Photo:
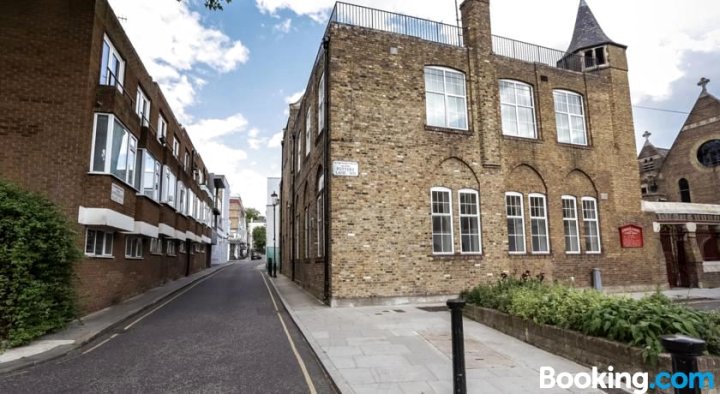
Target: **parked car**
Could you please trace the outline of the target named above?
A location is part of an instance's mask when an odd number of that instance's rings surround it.
[[[253,260],[261,260],[262,258],[262,256],[258,254],[253,254],[251,258]]]

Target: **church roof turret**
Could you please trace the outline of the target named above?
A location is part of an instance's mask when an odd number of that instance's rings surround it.
[[[577,16],[572,40],[567,51],[569,53],[575,53],[580,50],[606,44],[613,44],[625,48],[625,46],[614,42],[603,31],[585,0],[580,0],[580,3]]]

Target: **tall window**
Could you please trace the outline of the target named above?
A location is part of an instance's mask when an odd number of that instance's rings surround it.
[[[308,156],[312,148],[312,131],[311,133],[312,125],[312,106],[310,105],[307,110],[305,122],[305,155]]]
[[[165,240],[166,248],[166,254],[169,256],[176,256],[176,244],[175,240],[171,239],[167,239]]]
[[[142,258],[142,238],[138,236],[126,236],[125,255],[126,258]]]
[[[459,191],[460,222],[461,236],[461,253],[481,253],[481,244],[480,223],[479,210],[478,195],[477,191],[464,189]]]
[[[142,194],[156,201],[160,199],[159,188],[161,176],[161,165],[147,150],[143,150],[142,153],[143,160],[142,165],[142,177],[141,190]]]
[[[173,155],[176,159],[177,158],[179,157],[180,145],[179,140],[178,142],[177,137],[175,137],[173,141]]]
[[[302,132],[298,133],[298,137],[296,145],[296,149],[297,163],[296,172],[299,172],[301,168],[302,164],[302,157],[301,152],[302,142]]]
[[[549,253],[548,226],[546,203],[546,197],[541,194],[536,194],[534,193],[529,195],[531,228],[531,237],[532,253],[536,253],[540,254],[545,253]]]
[[[587,145],[584,108],[582,96],[572,92],[559,90],[555,90],[554,95],[558,140],[562,143],[581,145]]]
[[[86,233],[85,254],[89,256],[102,257],[112,257],[113,247],[113,233],[109,232],[91,229],[87,229]]]
[[[186,172],[188,170],[190,163],[190,155],[187,149],[186,149],[184,154],[183,161],[183,168]]]
[[[324,195],[323,197],[324,189],[324,174],[321,168],[319,171],[317,189],[316,211],[317,213],[317,240],[316,244],[317,248],[317,257],[322,257],[324,253]]]
[[[433,254],[452,254],[454,250],[453,243],[452,216],[451,192],[448,188],[431,188],[431,203],[432,225]]]
[[[136,113],[140,118],[143,126],[149,126],[150,105],[150,101],[140,86],[138,86],[136,98]]]
[[[451,128],[463,130],[468,130],[465,76],[462,72],[455,71],[447,68],[429,66],[425,68],[426,109],[427,125],[431,126]]]
[[[310,228],[311,226],[310,211],[307,206],[304,211],[304,227],[305,231],[304,238],[304,257],[309,259],[310,255],[310,244],[311,232]]]
[[[103,114],[96,114],[95,125],[95,129],[93,143],[92,172],[96,172],[112,174],[129,184],[134,186],[135,182],[135,172],[137,148],[137,140],[113,115]]]
[[[176,175],[166,166],[164,166],[163,171],[162,199],[162,202],[166,203],[173,207],[175,206]]]
[[[321,75],[320,80],[318,84],[318,135],[322,133],[325,127],[325,106],[326,101],[325,94],[326,96],[325,85],[325,76],[324,71]]]
[[[299,241],[300,237],[299,230],[299,224],[300,218],[298,214],[295,218],[294,240],[295,254],[295,259],[299,259],[300,258],[299,251]]]
[[[680,192],[681,202],[688,203],[692,202],[691,201],[690,188],[688,180],[684,178],[681,178],[678,183]]]
[[[158,139],[162,142],[167,143],[167,122],[161,114],[158,119],[158,131],[157,135]]]
[[[564,227],[565,247],[566,253],[571,254],[576,254],[580,253],[580,247],[578,229],[578,220],[576,202],[575,197],[569,196],[562,196],[563,218]]]
[[[536,138],[536,127],[534,101],[533,96],[532,87],[527,84],[510,80],[500,80],[500,87],[502,123],[503,134],[513,136],[528,138]]]
[[[187,200],[187,191],[184,185],[181,181],[178,181],[177,186],[178,203],[175,209],[182,214],[185,215],[187,214],[186,210]]]
[[[103,42],[100,76],[99,84],[106,85],[116,86],[121,92],[123,88],[122,86],[124,79],[125,61],[113,45],[109,38],[105,34]]]
[[[595,199],[591,197],[584,197],[581,199],[583,210],[583,219],[585,243],[585,247],[586,253],[600,253],[601,251],[599,230],[598,217],[597,203]]]
[[[509,192],[505,194],[506,204],[506,211],[508,234],[508,249],[510,254],[523,254],[526,252],[525,245],[524,215],[523,204],[523,197],[521,193]]]
[[[150,246],[149,250],[151,254],[155,254],[158,255],[162,254],[162,241],[157,238],[151,238],[150,241]]]

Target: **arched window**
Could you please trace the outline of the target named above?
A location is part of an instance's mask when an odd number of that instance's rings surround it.
[[[679,188],[681,200],[681,202],[690,203],[691,201],[690,188],[689,183],[686,178],[681,178],[678,183],[679,184]]]
[[[554,98],[556,117],[557,136],[559,142],[578,145],[587,145],[586,126],[583,97],[577,93],[561,90],[554,90]]]
[[[698,161],[702,164],[707,167],[714,167],[720,165],[720,140],[711,140],[702,144],[698,150],[697,155]]]
[[[532,86],[528,84],[511,80],[500,80],[500,92],[501,104],[502,126],[503,134],[505,135],[529,138],[537,138],[534,101]]]
[[[317,253],[317,257],[322,257],[324,254],[324,173],[322,167],[318,168],[317,181],[316,213],[317,221],[317,238],[316,243]]]
[[[428,126],[440,127],[467,130],[468,126],[465,75],[461,72],[447,68],[432,66],[427,66],[424,73],[425,77],[426,103],[426,121]]]

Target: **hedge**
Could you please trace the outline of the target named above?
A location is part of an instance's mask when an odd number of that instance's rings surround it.
[[[710,354],[720,355],[720,315],[716,312],[702,312],[674,303],[662,294],[657,293],[638,300],[627,297],[607,295],[594,290],[582,290],[558,284],[546,284],[540,279],[531,279],[526,274],[522,280],[506,277],[494,284],[481,285],[462,294],[468,302],[483,307],[494,309],[542,324],[551,325],[580,332],[586,335],[605,338],[642,348],[646,361],[654,362],[662,349],[659,338],[663,335],[672,334],[682,334],[704,339],[707,343],[707,349]]]
[[[73,264],[82,256],[76,245],[76,235],[62,212],[44,197],[23,190],[13,185],[0,180],[0,350],[24,344],[39,336],[62,327],[75,316],[75,300],[72,283],[73,279]]]

